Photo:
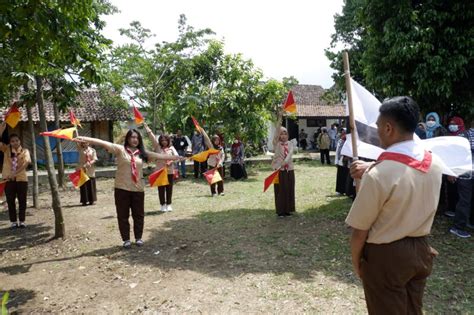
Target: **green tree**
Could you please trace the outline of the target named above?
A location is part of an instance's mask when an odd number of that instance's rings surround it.
[[[7,53],[0,54],[7,64],[14,65],[17,71],[30,74],[34,77],[36,88],[36,99],[40,116],[40,129],[45,132],[47,128],[44,106],[44,92],[45,78],[52,77],[60,77],[66,75],[77,78],[80,83],[100,82],[100,76],[97,70],[102,60],[103,52],[112,43],[100,34],[100,30],[104,27],[104,22],[100,19],[101,15],[113,12],[114,8],[105,0],[62,1],[50,0],[25,0],[21,1],[11,0],[0,3],[0,44]],[[45,149],[46,165],[52,197],[52,206],[55,217],[55,237],[65,237],[65,229],[55,170],[49,140],[45,137]]]
[[[361,81],[369,90],[373,90],[381,97],[400,95],[411,95],[416,99],[424,111],[436,111],[447,115],[451,109],[464,116],[474,115],[474,3],[470,1],[455,0],[451,1],[434,0],[430,1],[406,1],[346,0],[343,14],[335,17],[336,32],[333,36],[332,48],[326,52],[334,67],[338,72],[335,77],[340,85],[343,72],[340,60],[341,51],[334,51],[341,43],[349,49],[351,64],[351,72],[357,81]]]

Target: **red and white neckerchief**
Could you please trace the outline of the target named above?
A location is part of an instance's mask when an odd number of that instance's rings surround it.
[[[133,151],[128,148],[126,148],[127,153],[129,154],[131,158],[130,162],[131,166],[131,174],[132,180],[134,183],[138,183],[139,178],[138,177],[138,172],[136,164],[135,156],[138,155],[139,155],[140,151],[137,149]]]
[[[288,141],[286,142],[280,142],[280,143],[283,148],[283,161],[285,160],[288,155],[289,151],[288,145]],[[288,164],[286,164],[282,166],[286,170],[288,170]]]
[[[18,151],[13,151],[13,148],[10,148],[10,150],[12,154],[13,155],[11,159],[12,169],[12,173],[15,173],[18,167],[18,158],[22,151],[22,150],[21,146]]]
[[[89,147],[87,148],[86,149],[84,153],[86,158],[86,162],[88,163],[92,162],[92,151]]]
[[[379,162],[385,160],[389,160],[399,162],[408,166],[424,173],[426,173],[429,171],[432,161],[432,155],[429,151],[425,151],[423,159],[420,161],[414,158],[404,154],[393,152],[383,152],[376,161]]]

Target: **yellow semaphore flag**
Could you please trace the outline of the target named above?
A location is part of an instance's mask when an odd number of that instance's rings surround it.
[[[290,113],[296,113],[297,111],[296,105],[292,91],[290,90],[287,97],[285,104],[283,106],[283,110]]]
[[[208,150],[201,152],[190,157],[195,161],[200,162],[202,162],[201,163],[206,161],[208,159],[209,155],[217,154],[221,151],[220,150],[214,149],[208,149]]]
[[[165,186],[169,185],[168,174],[167,167],[164,167],[150,174],[149,178],[149,182],[151,187],[156,187]]]
[[[11,128],[15,128],[20,120],[21,116],[21,114],[17,106],[16,105],[12,105],[5,116],[5,121]]]
[[[90,180],[90,179],[84,171],[83,169],[79,169],[69,175],[69,177],[74,186],[77,188],[81,187],[83,184]]]
[[[71,140],[74,138],[74,132],[76,131],[76,127],[70,127],[72,128],[59,129],[51,131],[43,132],[40,133],[40,135],[45,136],[53,137],[62,139]]]

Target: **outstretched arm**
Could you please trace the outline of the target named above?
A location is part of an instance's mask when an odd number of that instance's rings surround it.
[[[114,149],[114,144],[110,142],[99,139],[94,138],[90,137],[80,136],[73,139],[73,141],[77,142],[79,141],[86,142],[102,147],[108,151],[112,153],[113,153]]]
[[[147,155],[153,160],[182,160],[183,158],[178,155],[173,155],[163,154],[147,151]]]
[[[279,139],[280,131],[281,131],[282,117],[282,112],[279,108],[277,114],[277,119],[275,125],[275,132],[273,140],[273,144],[274,146],[278,143]]]
[[[157,138],[153,133],[153,132],[146,123],[144,123],[144,127],[149,137],[153,144],[153,149],[156,150],[159,146],[159,142]]]
[[[201,130],[201,131],[204,138],[204,141],[206,145],[208,148],[209,149],[213,148],[212,142],[211,141],[208,135],[202,127]]]

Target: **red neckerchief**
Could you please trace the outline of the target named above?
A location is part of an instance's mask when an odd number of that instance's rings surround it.
[[[283,159],[284,161],[288,155],[289,151],[288,145],[288,141],[286,142],[281,142],[281,144],[283,148],[283,152],[284,156]],[[285,170],[288,170],[288,164],[286,164],[283,166]]]
[[[138,172],[135,159],[135,155],[139,155],[140,152],[137,148],[136,150],[132,152],[129,148],[126,148],[127,153],[130,155],[131,159],[131,166],[132,180],[134,183],[138,183]]]
[[[379,162],[385,160],[389,160],[399,162],[415,169],[424,173],[426,173],[429,171],[432,161],[432,154],[426,150],[422,161],[419,161],[407,155],[399,153],[391,152],[383,152],[376,161]]]

